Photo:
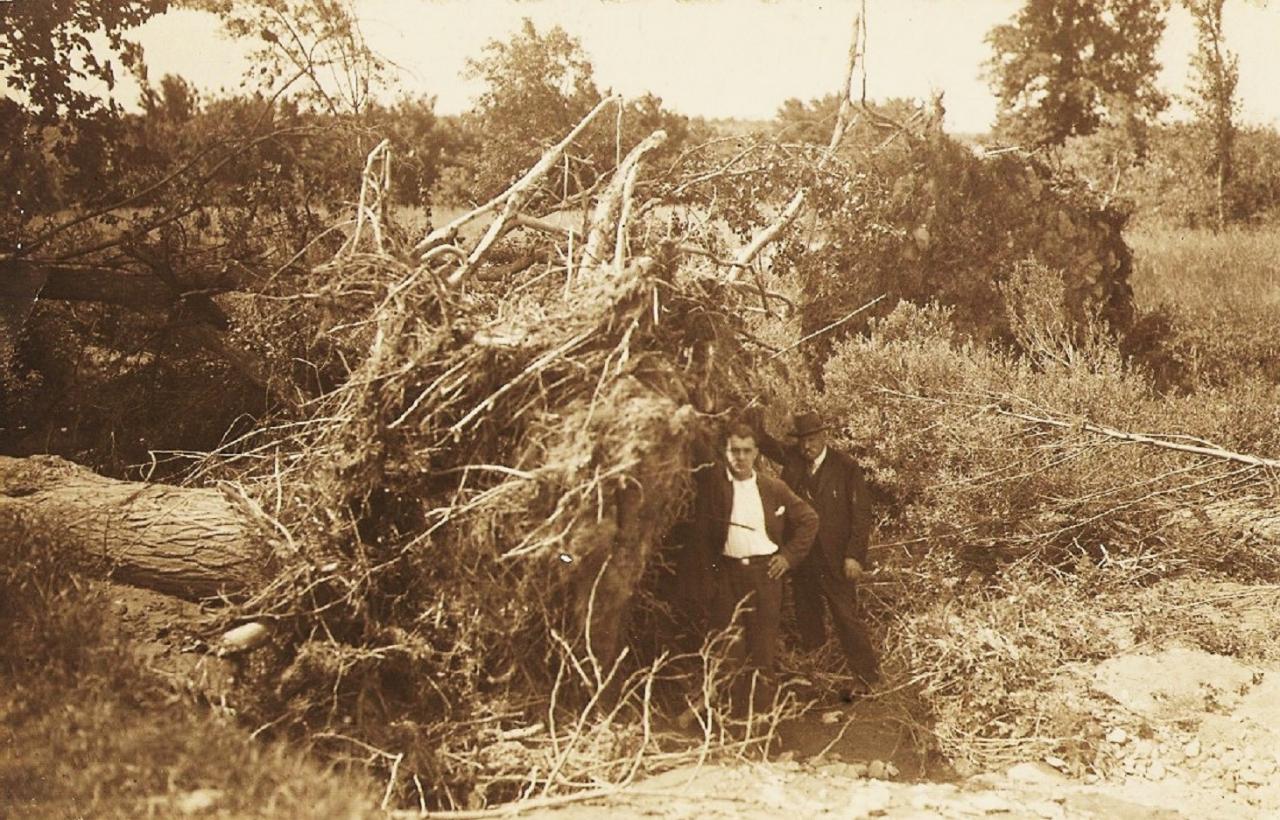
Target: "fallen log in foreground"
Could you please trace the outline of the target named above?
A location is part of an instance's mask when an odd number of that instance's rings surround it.
[[[248,587],[262,574],[265,558],[255,544],[252,526],[230,498],[216,489],[196,489],[109,479],[56,456],[0,457],[0,543],[16,544],[33,538],[65,555],[74,569],[191,600],[235,593]]]

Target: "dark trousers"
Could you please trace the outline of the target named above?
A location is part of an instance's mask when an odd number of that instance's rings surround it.
[[[830,609],[833,626],[851,672],[870,683],[879,679],[877,655],[869,639],[858,609],[856,593],[856,583],[833,571],[822,561],[820,555],[814,560],[805,560],[797,569],[793,577],[796,618],[802,646],[814,650],[826,642],[824,610]]]
[[[782,580],[768,578],[769,555],[750,559],[745,566],[740,560],[722,557],[719,562],[714,609],[714,620],[716,627],[722,629],[728,626],[738,603],[746,599],[740,621],[744,634],[743,639],[735,642],[733,649],[734,660],[748,660],[750,665],[769,677],[775,672],[782,604]]]

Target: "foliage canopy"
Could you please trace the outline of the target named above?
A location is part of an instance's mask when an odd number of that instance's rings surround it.
[[[988,64],[989,78],[999,101],[997,130],[1006,137],[1030,145],[1060,145],[1070,136],[1091,134],[1105,123],[1149,122],[1167,106],[1167,97],[1155,86],[1159,67],[1155,54],[1164,30],[1168,0],[1027,0],[1011,22],[994,27],[986,37],[994,53]]]

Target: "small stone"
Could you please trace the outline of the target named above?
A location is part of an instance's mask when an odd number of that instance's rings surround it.
[[[873,760],[868,764],[867,776],[872,779],[880,780],[885,778],[886,772],[885,762],[879,760]]]
[[[821,771],[825,774],[829,775],[837,779],[856,779],[860,776],[854,772],[851,764],[840,762],[833,762],[823,767]]]
[[[838,710],[824,712],[821,716],[821,721],[825,724],[832,724],[839,723],[843,716],[843,714]]]
[[[899,773],[900,773],[898,768],[891,760],[885,764],[885,771],[886,779],[892,779],[898,777]]]
[[[1114,727],[1106,734],[1105,739],[1109,742],[1118,745],[1124,744],[1128,739],[1128,733],[1122,728],[1118,727]]]
[[[1065,782],[1066,778],[1063,774],[1045,763],[1037,762],[1021,762],[1014,765],[1005,770],[1005,776],[1011,781],[1030,784],[1056,784]]]
[[[1160,760],[1156,760],[1151,763],[1147,773],[1148,778],[1152,780],[1162,780],[1166,775],[1166,770],[1164,765]]]
[[[1150,758],[1154,752],[1155,744],[1148,739],[1140,738],[1133,743],[1132,754],[1142,758]]]
[[[174,807],[180,814],[191,815],[203,813],[212,809],[222,800],[224,795],[223,791],[215,789],[197,789],[174,797]]]
[[[847,772],[850,777],[857,779],[866,778],[868,775],[869,768],[867,763],[860,761],[856,761],[847,765]]]

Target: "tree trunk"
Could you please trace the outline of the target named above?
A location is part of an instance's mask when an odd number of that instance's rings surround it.
[[[71,567],[117,581],[192,600],[219,595],[231,595],[245,588],[262,574],[266,557],[255,542],[249,520],[226,495],[216,490],[187,488],[108,479],[56,456],[39,456],[23,459],[0,456],[0,543],[21,543],[34,540],[44,549],[54,549],[65,555]]]
[[[169,308],[180,298],[169,285],[150,274],[89,266],[64,266],[31,264],[22,260],[0,261],[0,299],[29,301],[38,298],[57,301],[93,302],[118,305],[141,311],[161,311]]]
[[[1225,230],[1226,224],[1225,193],[1225,176],[1226,164],[1221,155],[1217,161],[1216,186],[1216,222],[1215,233],[1221,233]]]

